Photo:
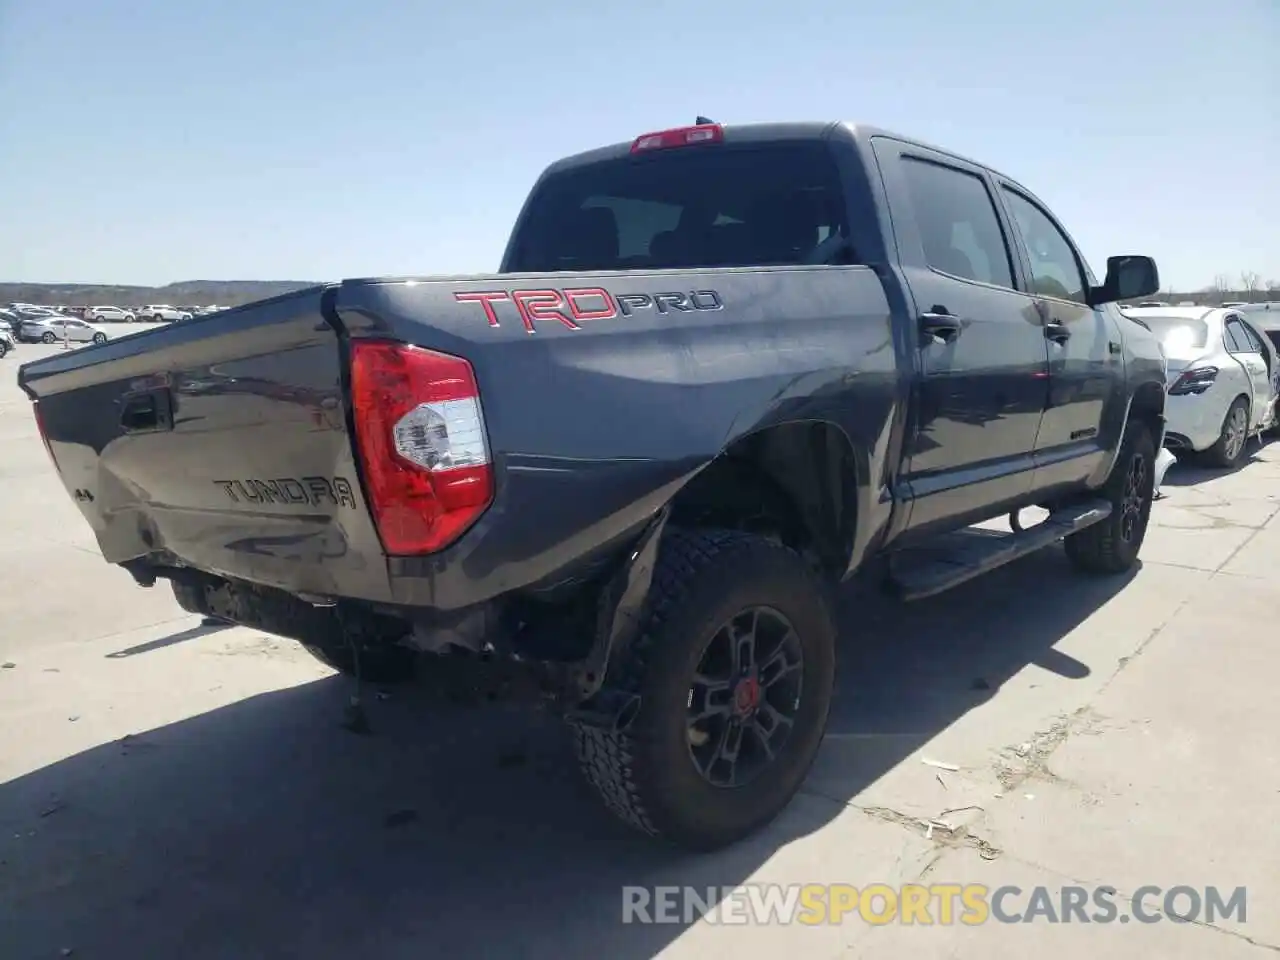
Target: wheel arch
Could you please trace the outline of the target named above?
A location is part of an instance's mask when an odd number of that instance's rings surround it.
[[[837,424],[824,420],[777,422],[736,439],[682,488],[671,501],[671,523],[681,526],[713,526],[769,534],[808,557],[811,563],[828,576],[839,577],[847,570],[857,539],[859,520],[858,493],[867,474],[867,461]]]
[[[1165,404],[1167,395],[1165,385],[1154,381],[1146,381],[1138,386],[1133,395],[1127,419],[1139,419],[1148,426],[1157,445],[1161,443],[1165,427]]]

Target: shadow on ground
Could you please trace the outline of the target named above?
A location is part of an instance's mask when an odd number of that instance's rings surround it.
[[[158,639],[107,654],[107,659],[122,659],[141,655],[178,644],[212,635],[229,628],[233,625],[220,623],[202,623],[201,625],[183,630]]]
[[[1260,456],[1266,448],[1277,442],[1279,438],[1273,435],[1267,435],[1250,441],[1248,449],[1236,467],[1228,469],[1203,465],[1194,455],[1185,453],[1178,455],[1177,462],[1170,467],[1163,480],[1163,487],[1179,487],[1194,486],[1212,480],[1231,475],[1255,463],[1265,462]]]
[[[821,828],[845,808],[826,799],[797,804],[763,835],[720,854],[695,858],[656,846],[614,824],[581,785],[563,732],[551,718],[495,707],[479,710],[444,706],[405,691],[371,704],[372,737],[359,737],[338,729],[349,683],[336,677],[270,694],[90,750],[0,787],[0,923],[6,960],[56,956],[66,946],[85,958],[298,958],[577,957],[650,958],[682,934],[681,926],[621,926],[622,884],[734,885],[745,880],[782,845]],[[861,750],[842,740],[835,756],[849,800],[930,738],[998,691],[1003,682],[1031,662],[1075,679],[1089,675],[1089,667],[1051,649],[1057,641],[1124,586],[1125,579],[1098,581],[1074,575],[1060,551],[1050,549],[932,601],[904,608],[857,590],[846,596],[840,683],[830,729],[837,733],[888,733]]]

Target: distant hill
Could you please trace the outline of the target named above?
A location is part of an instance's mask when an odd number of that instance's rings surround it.
[[[29,283],[0,283],[0,303],[21,302],[44,305],[78,306],[107,305],[134,307],[152,304],[167,304],[177,306],[237,306],[314,285],[315,281],[231,281],[191,280],[155,287],[143,286],[60,283],[51,284]]]

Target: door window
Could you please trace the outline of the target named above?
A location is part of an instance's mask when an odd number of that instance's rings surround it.
[[[1226,323],[1224,333],[1224,340],[1228,351],[1234,354],[1243,354],[1256,352],[1249,340],[1243,327],[1237,319],[1233,318]]]
[[[1010,254],[992,197],[981,177],[949,166],[904,155],[903,166],[927,263],[934,269],[953,276],[1012,289],[1015,285]]]
[[[1240,330],[1248,340],[1252,351],[1266,357],[1267,352],[1257,333],[1246,323],[1242,321],[1239,325]]]
[[[1034,292],[1043,296],[1085,303],[1088,286],[1084,273],[1072,246],[1058,227],[1039,207],[1017,192],[1004,187],[1004,193],[1030,259]]]

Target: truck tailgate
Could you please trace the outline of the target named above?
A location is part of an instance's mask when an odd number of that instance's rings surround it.
[[[93,528],[105,558],[115,564],[146,556],[301,592],[387,600],[390,589],[379,537],[361,493],[346,417],[343,389],[344,368],[338,331],[325,320],[322,303],[332,288],[314,287],[296,293],[37,362],[21,370],[19,383],[36,401],[37,417],[64,485]]]

